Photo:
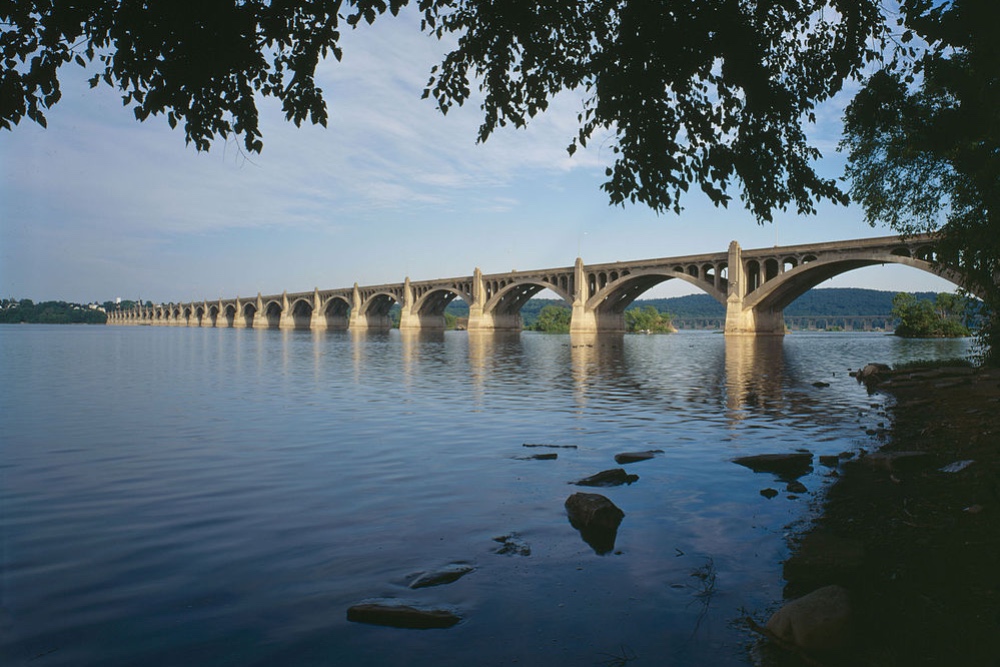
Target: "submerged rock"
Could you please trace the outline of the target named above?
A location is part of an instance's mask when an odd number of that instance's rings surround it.
[[[755,472],[764,472],[776,474],[782,481],[789,482],[811,472],[813,455],[808,452],[794,452],[785,454],[765,454],[739,457],[731,460],[735,463],[749,468]]]
[[[770,488],[766,488],[761,490],[760,491],[760,495],[768,499],[771,499],[777,496],[779,493],[776,489]]]
[[[585,542],[593,548],[596,553],[603,554],[613,551],[619,525],[624,517],[624,512],[602,494],[575,493],[566,500],[564,505],[571,525],[579,531]]]
[[[864,383],[866,386],[871,387],[881,382],[885,375],[891,371],[891,367],[885,364],[879,363],[869,363],[857,372],[852,372],[851,375],[856,378],[858,383]]]
[[[789,642],[810,653],[834,653],[843,651],[849,647],[852,641],[852,615],[849,594],[842,586],[830,585],[816,590],[781,607],[768,621],[766,625],[767,629],[780,639]]]
[[[470,573],[476,569],[472,566],[465,563],[453,563],[435,571],[422,573],[416,576],[409,584],[409,588],[415,589],[443,585],[451,583]]]
[[[451,627],[460,622],[461,617],[448,609],[429,609],[416,607],[397,600],[388,600],[363,603],[354,605],[347,610],[347,621],[402,628],[424,629],[445,628]]]
[[[578,481],[573,484],[585,486],[600,486],[604,487],[625,484],[631,484],[639,479],[638,475],[628,473],[623,469],[619,468],[604,471]]]
[[[554,453],[543,453],[526,456],[514,457],[520,460],[557,460],[559,454],[552,452]]]
[[[799,494],[807,492],[807,487],[799,481],[790,481],[786,486],[786,491],[791,493],[795,493]]]
[[[494,537],[492,540],[501,544],[501,546],[495,550],[495,553],[503,555],[531,556],[531,547],[515,532],[502,536]]]
[[[651,459],[664,450],[650,450],[642,452],[625,452],[616,454],[614,458],[617,463],[622,465]]]
[[[826,467],[833,468],[837,467],[840,463],[840,458],[835,455],[820,455],[819,460],[820,464]]]

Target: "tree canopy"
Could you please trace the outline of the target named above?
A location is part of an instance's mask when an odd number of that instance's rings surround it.
[[[1000,107],[1000,46],[995,37],[997,10],[995,0],[906,0],[901,7],[899,44],[891,57],[866,83],[847,109],[842,147],[850,154],[846,173],[852,182],[850,195],[863,205],[870,224],[885,224],[904,234],[925,231],[938,232],[935,259],[942,265],[959,268],[966,280],[965,288],[980,296],[993,314],[983,332],[989,349],[995,351],[1000,340],[1000,286]]]
[[[959,295],[944,293],[937,294],[933,299],[919,299],[910,293],[896,293],[893,298],[892,315],[899,320],[895,332],[897,336],[912,338],[951,337],[962,337],[970,335],[970,331],[966,324],[970,308],[969,300]]]
[[[876,54],[883,24],[877,0],[505,0],[416,0],[425,33],[456,40],[456,46],[432,72],[425,91],[444,112],[473,98],[477,86],[483,117],[478,139],[485,141],[499,125],[523,126],[564,89],[584,93],[578,132],[568,147],[571,153],[597,135],[613,134],[604,187],[612,203],[639,202],[659,211],[681,209],[681,197],[694,184],[719,205],[727,205],[735,191],[760,222],[770,220],[775,209],[813,212],[819,200],[847,202],[834,180],[818,176],[812,165],[820,152],[808,142],[803,128],[818,104],[830,98]],[[288,121],[327,124],[327,106],[314,74],[321,57],[341,58],[341,30],[399,12],[409,0],[40,0],[0,3],[0,48],[4,61],[0,82],[0,127],[10,128],[25,118],[45,125],[45,110],[59,101],[61,68],[68,63],[99,65],[90,84],[116,87],[139,121],[162,113],[199,150],[208,150],[215,139],[237,135],[249,152],[261,152],[263,143],[258,121],[258,94],[279,99]]]
[[[541,309],[534,324],[530,326],[531,330],[539,331],[549,333],[568,333],[570,330],[572,311],[567,307],[553,304],[548,304]]]
[[[635,333],[672,333],[677,331],[672,323],[672,316],[667,313],[661,313],[654,305],[645,305],[645,306],[626,309],[624,313],[625,322],[627,331]]]

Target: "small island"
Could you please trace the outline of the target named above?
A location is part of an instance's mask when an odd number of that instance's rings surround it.
[[[630,333],[642,333],[653,334],[676,333],[677,329],[673,326],[671,314],[660,312],[653,304],[643,306],[634,306],[625,310],[624,314],[626,331]],[[544,306],[539,312],[536,320],[525,329],[549,333],[569,333],[571,321],[571,309],[564,306],[550,304]]]
[[[974,316],[975,303],[964,295],[944,293],[936,294],[933,299],[920,299],[909,293],[898,293],[893,297],[892,314],[899,322],[895,330],[895,335],[906,338],[957,338],[971,335],[969,323]]]

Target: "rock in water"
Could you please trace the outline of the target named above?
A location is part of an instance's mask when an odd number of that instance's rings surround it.
[[[648,460],[654,458],[657,453],[662,453],[662,450],[649,450],[642,452],[625,452],[616,454],[614,458],[616,462],[621,465]]]
[[[414,589],[450,584],[476,569],[472,566],[464,563],[453,563],[435,571],[422,573],[413,579],[413,581],[409,584],[409,588]]]
[[[589,486],[600,486],[604,487],[611,486],[617,486],[623,484],[631,484],[639,479],[638,475],[629,474],[623,469],[619,468],[617,469],[606,470],[575,482],[576,485]]]
[[[528,456],[518,457],[514,457],[520,460],[557,460],[559,454],[552,452],[554,453],[548,453],[536,454]]]
[[[599,554],[607,553],[613,550],[618,528],[625,513],[607,498],[599,494],[575,493],[564,502],[571,525],[579,531],[585,542]]]
[[[526,542],[515,532],[502,536],[494,537],[493,541],[497,542],[502,545],[495,550],[495,553],[503,555],[531,556],[531,550],[530,545]]]
[[[396,601],[374,602],[357,604],[347,610],[347,621],[403,628],[427,629],[452,627],[462,619],[452,611],[441,609],[421,609]]]
[[[741,457],[735,458],[733,462],[749,468],[755,472],[767,472],[777,474],[781,480],[787,482],[792,481],[806,474],[812,470],[812,463],[813,455],[808,452],[794,452],[785,454],[765,454]]]
[[[836,653],[848,649],[852,641],[852,625],[850,600],[847,590],[840,586],[830,585],[816,590],[781,607],[768,621],[766,625],[767,629],[779,638],[793,644],[810,653]]]
[[[869,363],[860,370],[852,374],[856,379],[858,383],[863,383],[870,387],[875,385],[882,381],[884,375],[891,371],[890,366],[880,363]]]

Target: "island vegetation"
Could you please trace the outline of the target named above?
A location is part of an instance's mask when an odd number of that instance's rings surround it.
[[[673,333],[677,331],[672,324],[672,318],[670,314],[661,312],[652,305],[634,304],[624,312],[626,331],[632,333]],[[568,333],[570,329],[571,317],[571,309],[565,306],[554,303],[546,303],[540,310],[531,325],[525,325],[526,330],[539,331],[549,333]]]
[[[534,323],[525,327],[529,330],[549,333],[568,333],[570,329],[571,315],[571,309],[562,305],[548,304],[542,307]]]
[[[668,313],[660,312],[654,305],[645,305],[626,309],[624,314],[625,318],[626,330],[632,333],[649,333],[653,334],[674,333],[678,330],[672,325],[672,316]]]
[[[908,293],[898,293],[893,297],[892,314],[899,321],[894,335],[907,338],[948,338],[970,336],[969,322],[973,306],[969,299],[959,294],[942,293],[935,295],[932,299],[920,298]]]

